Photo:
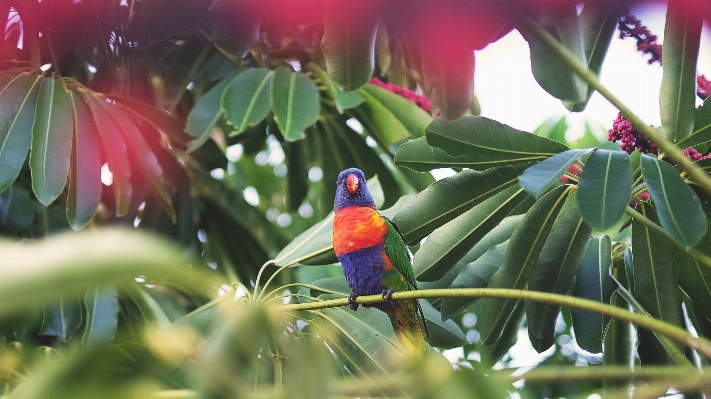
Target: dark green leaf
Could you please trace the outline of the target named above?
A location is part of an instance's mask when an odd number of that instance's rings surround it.
[[[119,306],[116,288],[113,284],[89,289],[84,298],[84,302],[86,307],[87,317],[84,333],[81,340],[83,346],[88,349],[92,349],[106,346],[113,341],[117,330]]]
[[[633,334],[634,330],[631,323],[621,321],[613,318],[611,320],[604,339],[603,366],[611,366],[615,365],[620,366],[626,366],[632,369],[634,362],[634,343]],[[624,309],[629,311],[631,306],[627,303],[616,290],[610,300],[610,304]],[[622,383],[615,381],[603,380],[604,389],[625,389],[619,386],[630,383],[631,379]]]
[[[216,45],[232,54],[238,59],[244,58],[249,52],[259,41],[259,31],[262,16],[258,10],[258,1],[213,0],[209,10],[209,18],[212,37],[215,41]]]
[[[270,97],[270,87],[274,74],[273,72],[265,68],[249,68],[232,79],[223,90],[220,102],[221,107],[225,114],[228,122],[235,128],[235,134],[243,132],[250,126],[257,124],[267,116],[271,110]]]
[[[44,79],[41,84],[36,108],[35,119],[32,130],[32,142],[30,154],[30,167],[32,174],[32,189],[41,203],[47,206],[53,202],[63,190],[67,181],[67,177],[69,170],[72,145],[72,135],[74,131],[74,124],[71,98],[60,80],[50,79]]]
[[[219,81],[198,100],[193,107],[188,116],[186,128],[186,132],[196,138],[189,145],[189,150],[193,151],[199,147],[210,138],[217,123],[223,114],[220,104],[223,93],[228,84],[234,80],[234,74]]]
[[[691,135],[678,142],[677,144],[680,149],[703,144],[707,146],[710,141],[711,143],[711,100],[707,100],[700,107],[695,110],[695,115],[693,129]]]
[[[300,140],[303,136],[302,131],[315,122],[320,112],[320,97],[316,86],[313,81],[304,74],[299,72],[291,72],[287,67],[278,67],[274,73],[271,85],[271,106],[278,126],[287,141]]]
[[[707,305],[711,303],[711,269],[706,265],[700,263],[697,259],[678,249],[674,248],[675,261],[678,273],[678,280],[680,288],[686,293],[691,301],[691,305],[702,315],[707,318],[711,318],[711,308]],[[697,248],[702,248],[711,249],[711,231],[708,231],[696,245]]]
[[[682,179],[672,165],[666,162],[661,162],[653,157],[641,155],[642,174],[649,192],[657,208],[661,225],[672,239],[689,248],[697,243],[707,230],[706,219],[702,210],[699,198],[694,192]]]
[[[450,320],[443,321],[440,312],[433,307],[427,300],[419,300],[426,320],[429,336],[428,343],[433,346],[446,349],[452,349],[467,344],[466,337],[458,325],[454,321]]]
[[[193,138],[185,132],[185,124],[184,120],[166,111],[144,102],[131,98],[114,95],[108,95],[109,98],[131,115],[137,116],[143,121],[164,133],[171,139],[171,145],[180,148],[186,148],[189,141]]]
[[[522,187],[533,196],[537,198],[548,190],[554,184],[559,181],[559,179],[569,168],[572,165],[579,160],[585,155],[594,150],[592,149],[577,149],[573,150],[568,150],[553,156],[525,170],[523,174],[519,177],[519,181]]]
[[[4,73],[0,76],[6,79],[14,76],[0,91],[0,103],[4,105],[0,109],[0,193],[12,184],[18,175],[27,156],[32,139],[32,127],[35,117],[35,107],[42,78],[37,76],[26,76],[22,74],[15,76],[16,73]]]
[[[69,340],[76,329],[81,325],[82,319],[82,315],[80,303],[76,300],[72,300],[65,297],[61,296],[58,301],[50,306],[44,308],[44,319],[40,330],[40,334],[54,336],[65,342]]]
[[[524,307],[522,302],[518,301],[513,305],[515,306],[504,328],[500,338],[497,342],[491,345],[484,345],[480,346],[480,351],[482,358],[482,363],[492,368],[502,357],[508,353],[509,349],[517,342],[519,331],[525,319]]]
[[[585,100],[588,89],[587,84],[565,64],[553,50],[536,36],[532,34],[526,29],[519,27],[519,31],[529,43],[531,58],[531,67],[534,77],[541,87],[553,96],[559,99],[575,102],[581,102]],[[558,6],[555,17],[547,15],[548,22],[543,24],[543,28],[557,39],[583,64],[587,64],[580,22],[574,5],[570,4],[565,10]]]
[[[677,271],[673,261],[671,245],[666,239],[633,219],[632,226],[632,246],[634,269],[634,296],[641,306],[653,317],[677,326],[681,326],[681,302],[677,280]],[[640,353],[644,363],[666,362],[666,355],[664,350],[648,331],[646,336],[641,334],[640,338],[649,342],[649,358]],[[657,218],[653,208],[641,202],[638,207],[640,213],[656,223]],[[663,359],[655,355],[660,353],[664,354]]]
[[[502,243],[491,247],[482,255],[477,259],[464,267],[451,284],[450,288],[486,288],[489,284],[491,278],[501,265],[510,240],[507,240]],[[448,319],[463,310],[480,298],[443,298],[441,309],[443,319]]]
[[[689,136],[694,128],[695,97],[697,60],[699,51],[701,33],[703,22],[703,15],[690,3],[684,0],[671,0],[668,7],[664,33],[664,44],[662,52],[663,64],[663,70],[662,83],[660,91],[660,112],[663,129],[667,138],[676,141],[683,139]]]
[[[116,216],[122,216],[127,213],[131,200],[133,189],[130,179],[131,171],[131,163],[129,162],[128,153],[121,129],[107,112],[104,105],[106,101],[102,98],[98,98],[86,93],[85,98],[91,111],[92,116],[103,145],[104,153],[108,159],[108,165],[113,177],[112,186],[114,195],[116,210]]]
[[[605,304],[610,303],[610,298],[615,289],[615,284],[609,274],[612,261],[611,254],[611,242],[609,237],[605,235],[600,237],[593,238],[589,241],[587,249],[580,265],[575,282],[575,287],[572,295],[581,298],[595,301]],[[573,327],[577,344],[582,348],[591,353],[602,353],[602,344],[607,326],[610,318],[592,312],[571,308]]]
[[[537,263],[528,280],[528,289],[532,291],[547,292],[564,295],[572,290],[578,268],[583,258],[593,229],[585,223],[580,214],[573,192],[569,196],[567,206],[561,212],[550,232],[540,253]],[[560,306],[530,301],[525,303],[525,307],[528,323],[529,336],[535,348],[539,353],[546,350],[553,345],[555,337],[555,325],[557,317],[560,312]]]
[[[87,225],[95,213],[100,203],[102,187],[101,180],[101,153],[98,133],[90,110],[78,94],[70,93],[72,102],[75,130],[73,134],[73,144],[70,163],[69,185],[68,189],[66,210],[67,218],[73,229],[78,230]]]
[[[610,151],[598,149],[590,157],[586,163],[579,183],[577,199],[581,215],[590,226],[599,230],[604,230],[615,224],[622,216],[630,200],[633,181],[631,168],[628,155],[620,151]]]
[[[408,243],[415,243],[439,227],[461,215],[473,207],[499,192],[517,184],[517,176],[523,168],[522,166],[504,166],[502,167],[489,169],[483,172],[468,170],[463,171],[455,175],[436,182],[418,194],[393,220],[400,230]]]
[[[35,215],[34,211],[33,202],[31,201],[29,191],[21,187],[11,186],[0,194],[0,224],[12,231],[17,231],[26,229],[31,225]]]
[[[512,236],[501,266],[491,279],[489,288],[507,288],[522,289],[526,284],[555,220],[563,205],[570,189],[565,187],[561,186],[542,196],[527,213],[518,225]],[[484,304],[480,324],[480,330],[483,345],[491,345],[498,340],[516,304],[516,299],[486,298]]]
[[[358,106],[364,101],[363,97],[356,91],[348,92],[343,91],[331,78],[326,71],[322,69],[316,64],[312,62],[307,65],[308,70],[312,72],[324,86],[329,95],[334,102],[339,113],[343,114],[344,110]]]
[[[431,233],[414,258],[414,268],[418,281],[434,281],[441,278],[483,237],[498,224],[524,199],[528,196],[517,184],[498,193]]]
[[[374,66],[374,54],[377,29],[381,17],[379,2],[372,0],[364,0],[356,2],[345,0],[334,0],[323,3],[323,36],[321,47],[326,60],[327,71],[334,81],[347,91],[353,91],[367,83],[373,74]]]

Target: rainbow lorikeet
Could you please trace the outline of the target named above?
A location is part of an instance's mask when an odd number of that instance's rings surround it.
[[[358,304],[354,301],[358,296],[381,294],[387,299],[386,303],[371,305],[387,314],[398,338],[403,346],[420,354],[425,354],[424,340],[429,336],[422,309],[418,300],[391,301],[392,292],[417,289],[411,258],[402,236],[391,221],[379,214],[375,209],[375,203],[367,187],[363,172],[355,167],[343,171],[339,174],[335,198],[335,214],[333,228],[333,245],[352,293],[349,297],[349,304],[352,310],[357,310]]]

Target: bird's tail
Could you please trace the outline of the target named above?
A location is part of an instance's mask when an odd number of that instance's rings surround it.
[[[390,319],[393,328],[401,344],[408,353],[415,353],[421,356],[426,354],[425,340],[429,338],[426,324],[422,310],[418,300],[407,300],[400,302],[398,308],[386,312]]]

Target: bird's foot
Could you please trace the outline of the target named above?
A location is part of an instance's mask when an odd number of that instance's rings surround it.
[[[392,300],[392,296],[395,291],[394,289],[390,288],[391,289],[383,290],[382,292],[382,296],[386,301],[387,304],[392,306],[393,305],[395,304],[395,301]]]
[[[356,311],[358,310],[359,304],[355,302],[358,296],[355,292],[353,292],[349,295],[348,299],[348,303],[351,310]]]

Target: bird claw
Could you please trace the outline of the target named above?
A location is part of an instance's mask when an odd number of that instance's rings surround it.
[[[389,305],[394,305],[395,301],[392,300],[392,296],[395,291],[393,290],[395,289],[389,288],[391,289],[383,290],[382,293],[382,297],[387,301],[385,302]]]
[[[355,292],[353,292],[349,295],[348,299],[348,303],[351,310],[356,311],[358,310],[359,304],[355,302],[358,296]]]

